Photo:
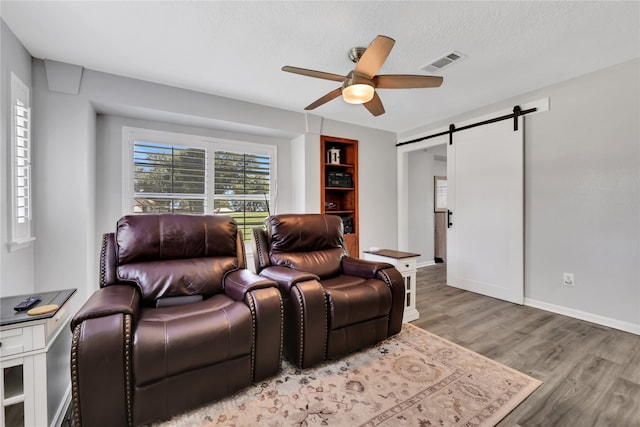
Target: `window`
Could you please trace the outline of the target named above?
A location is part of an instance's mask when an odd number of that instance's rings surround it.
[[[227,214],[233,217],[243,230],[245,240],[250,240],[250,232],[251,228],[262,226],[264,220],[268,215],[269,207],[267,202],[270,191],[270,157],[264,154],[238,153],[226,151],[215,151],[214,178],[215,187],[214,196],[214,209],[215,213]]]
[[[32,192],[31,161],[31,127],[30,90],[13,72],[11,78],[11,105],[12,109],[11,120],[10,168],[11,172],[10,211],[10,238],[9,247],[11,251],[24,247],[35,238],[32,235],[32,209],[31,196]]]
[[[180,213],[201,214],[205,213],[206,190],[206,150],[181,146],[174,146],[141,141],[135,141],[134,146],[134,198],[133,213]]]
[[[125,214],[140,213],[224,214],[235,219],[246,240],[250,240],[250,229],[261,225],[269,213],[269,207],[275,186],[274,172],[276,148],[272,146],[242,142],[232,142],[172,133],[130,128],[125,128],[125,140],[130,148],[125,151],[125,170],[130,170],[130,176],[125,176]]]

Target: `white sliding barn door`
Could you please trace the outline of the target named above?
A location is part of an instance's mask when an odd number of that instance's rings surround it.
[[[520,117],[518,131],[513,130],[514,120],[507,120],[453,133],[453,144],[448,146],[447,164],[448,176],[448,209],[452,212],[447,237],[447,283],[452,286],[512,302],[522,305],[524,296],[523,245],[523,125]]]

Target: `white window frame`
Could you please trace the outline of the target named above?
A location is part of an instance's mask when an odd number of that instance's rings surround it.
[[[36,239],[33,235],[33,206],[32,202],[33,186],[33,178],[31,169],[32,147],[33,140],[31,135],[32,113],[31,107],[30,90],[15,74],[11,73],[11,108],[10,118],[11,136],[9,162],[10,177],[9,206],[9,238],[8,247],[10,252],[25,248]],[[22,122],[20,129],[26,129],[26,134],[19,135],[18,121]],[[22,179],[18,176],[20,173],[24,175]],[[25,214],[19,214],[21,208]],[[23,164],[19,166],[19,162]]]
[[[193,135],[189,134],[130,127],[124,126],[123,131],[123,151],[122,210],[123,215],[133,214],[134,177],[134,145],[136,141],[182,146],[197,148],[203,148],[207,150],[206,192],[205,197],[206,208],[211,210],[209,214],[213,214],[214,198],[214,190],[215,162],[212,154],[216,151],[225,151],[239,153],[248,153],[266,155],[270,156],[270,187],[269,202],[270,212],[274,211],[277,189],[276,173],[277,169],[277,147],[272,145]]]

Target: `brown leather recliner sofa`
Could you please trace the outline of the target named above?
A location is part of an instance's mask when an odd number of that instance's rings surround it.
[[[137,215],[120,218],[115,233],[104,234],[100,262],[100,288],[89,298],[70,323],[73,333],[71,356],[74,426],[114,426],[137,425],[172,416],[186,410],[223,397],[279,371],[282,359],[283,306],[281,296],[274,282],[244,269],[246,262],[243,243],[234,220],[226,216],[152,215]]]
[[[315,214],[289,214],[270,216],[265,221],[265,229],[252,229],[253,250],[256,270],[260,275],[276,281],[283,295],[285,306],[285,353],[288,359],[302,369],[326,360],[338,358],[343,355],[372,345],[401,331],[404,306],[405,290],[402,276],[391,264],[378,262],[366,261],[348,256],[343,239],[343,225],[339,216]]]

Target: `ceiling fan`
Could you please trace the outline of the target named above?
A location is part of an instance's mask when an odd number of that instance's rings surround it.
[[[323,79],[342,82],[342,86],[328,93],[307,106],[304,110],[312,110],[341,95],[346,102],[356,104],[363,104],[368,111],[375,116],[383,115],[385,111],[382,102],[375,89],[431,88],[440,86],[443,81],[442,77],[434,76],[398,74],[384,75],[376,75],[388,56],[396,41],[386,36],[378,35],[367,48],[357,47],[351,49],[348,56],[357,66],[345,76],[290,66],[282,66],[282,71]]]

